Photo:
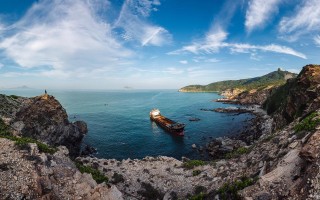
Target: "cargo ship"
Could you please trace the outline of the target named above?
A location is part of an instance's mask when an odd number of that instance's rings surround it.
[[[175,134],[179,136],[184,136],[184,130],[185,124],[176,122],[165,117],[161,115],[159,109],[152,109],[150,113],[150,119],[157,123],[160,126],[167,131],[171,133]]]

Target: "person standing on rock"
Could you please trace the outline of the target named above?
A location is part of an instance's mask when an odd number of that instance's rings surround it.
[[[45,90],[45,94],[47,94],[46,88]]]

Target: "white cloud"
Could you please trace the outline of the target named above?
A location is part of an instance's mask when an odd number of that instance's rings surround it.
[[[22,19],[13,25],[14,34],[3,39],[0,43],[0,48],[4,51],[5,55],[21,66],[27,68],[40,67],[47,66],[52,69],[55,74],[62,75],[56,72],[65,71],[71,71],[84,68],[89,69],[105,67],[113,68],[122,60],[132,55],[131,51],[123,47],[113,36],[111,25],[98,19],[96,15],[95,4],[87,4],[94,1],[79,0],[81,1],[65,0],[61,1],[42,0],[33,5]]]
[[[213,58],[205,60],[205,62],[213,63],[220,62],[220,60]]]
[[[146,17],[147,18],[153,10],[154,6],[160,5],[160,1],[142,0],[126,0],[123,5],[119,16],[114,26],[124,30],[123,38],[126,40],[135,40],[139,42],[143,46],[153,45],[154,46],[162,46],[171,42],[172,38],[171,34],[164,28],[156,25],[154,25],[147,21]]]
[[[194,57],[192,60],[197,63],[199,62],[203,62],[212,63],[220,62],[221,61],[215,58],[208,58],[204,56],[196,56],[198,57]]]
[[[4,67],[4,64],[0,63],[0,69]]]
[[[296,7],[296,10],[294,15],[289,17],[285,17],[280,21],[279,28],[282,38],[290,41],[294,41],[298,39],[300,35],[306,34],[310,33],[314,31],[319,31],[320,27],[320,4],[319,0],[304,0],[301,4]]]
[[[296,51],[291,48],[274,44],[266,45],[254,45],[243,43],[232,43],[222,42],[222,40],[216,40],[215,42],[211,43],[206,39],[205,41],[187,46],[185,46],[180,49],[168,53],[166,54],[172,55],[176,55],[188,53],[198,54],[202,53],[203,54],[211,54],[216,53],[222,48],[227,48],[231,50],[231,52],[242,53],[255,53],[255,57],[253,58],[257,58],[256,56],[256,52],[257,50],[265,52],[271,52],[285,54],[294,56],[299,57],[304,59],[308,58],[303,53]],[[194,59],[195,63],[201,61],[198,59]]]
[[[158,6],[161,5],[160,1],[158,0],[153,0],[153,4]]]
[[[229,47],[230,47],[231,51],[241,53],[250,53],[253,51],[259,50],[261,51],[278,53],[290,55],[298,57],[305,59],[307,58],[305,54],[296,51],[291,48],[274,44],[266,45],[254,45],[238,43],[233,44],[231,43],[226,45]]]
[[[207,34],[205,39],[201,41],[197,42],[194,42],[193,44],[185,46],[178,50],[167,53],[170,55],[175,55],[182,54],[187,52],[196,54],[203,53],[214,53],[218,52],[220,48],[224,45],[223,41],[226,39],[228,34],[220,27],[218,27],[214,30],[213,30]]]
[[[172,75],[176,75],[184,73],[184,70],[179,69],[174,67],[169,67],[171,68],[167,68],[162,72],[168,73]]]
[[[320,47],[320,35],[318,35],[314,37],[314,41],[317,46]]]
[[[255,29],[261,27],[265,26],[265,23],[269,21],[268,20],[274,16],[274,15],[278,10],[278,4],[282,1],[280,0],[250,0],[248,4],[248,8],[246,13],[246,17],[245,24],[247,31],[250,32]]]
[[[178,61],[182,64],[188,64],[188,61],[186,60],[185,60]]]

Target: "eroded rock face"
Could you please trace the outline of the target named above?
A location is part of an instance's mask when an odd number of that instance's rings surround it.
[[[262,105],[271,94],[277,87],[270,86],[261,90],[252,90],[240,93],[237,97],[234,98],[238,99],[239,103],[245,105],[251,104]]]
[[[46,95],[35,97],[33,98],[25,99],[20,107],[17,112],[12,123],[20,135],[33,138],[54,146],[63,145],[69,149],[71,157],[75,157],[79,155],[81,142],[84,136],[87,132],[87,126],[85,122],[79,121],[72,123],[69,122],[67,114],[65,110],[57,100],[52,96]]]
[[[24,98],[16,98],[12,96],[8,96],[1,94],[0,95],[0,116],[1,116],[5,118],[11,118],[15,113],[21,104]]]
[[[320,107],[320,65],[306,65],[301,71],[297,78],[293,79],[289,79],[286,84],[282,86],[271,95],[267,100],[264,106],[267,110],[269,114],[272,114],[275,122],[275,128],[277,129],[282,127],[293,121],[296,117],[304,116],[317,109]]]

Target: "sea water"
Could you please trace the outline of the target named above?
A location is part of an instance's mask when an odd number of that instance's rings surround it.
[[[204,147],[212,138],[224,136],[236,133],[241,130],[245,123],[243,122],[253,117],[249,114],[244,114],[238,115],[205,111],[200,109],[211,109],[231,106],[222,103],[214,102],[213,100],[222,97],[215,93],[181,93],[175,90],[133,90],[111,91],[73,91],[53,90],[47,92],[51,95],[55,96],[66,110],[70,121],[82,120],[86,122],[89,130],[84,139],[84,143],[97,148],[98,152],[95,156],[102,158],[127,159],[142,158],[146,156],[157,156],[161,155],[174,157],[179,159],[183,156],[191,158],[200,158],[199,152],[191,147],[193,144]],[[168,133],[149,119],[149,112],[154,108],[158,108],[164,116],[173,120],[186,124],[184,137],[178,136]],[[44,91],[36,90],[0,90],[0,93],[19,95],[29,97],[41,95]],[[194,118],[199,118],[199,121],[189,121]]]

